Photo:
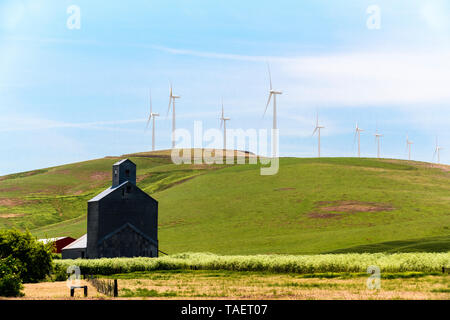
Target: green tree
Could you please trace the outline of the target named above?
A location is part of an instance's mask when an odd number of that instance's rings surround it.
[[[17,261],[18,271],[20,278],[24,283],[37,282],[44,279],[52,270],[52,258],[53,244],[44,244],[36,240],[29,231],[24,232],[14,229],[10,230],[4,230],[0,231],[0,259],[11,257]]]
[[[0,260],[0,296],[11,297],[21,296],[24,294],[20,291],[23,288],[21,278],[20,280],[19,272],[20,266],[20,262],[14,259],[11,256]]]

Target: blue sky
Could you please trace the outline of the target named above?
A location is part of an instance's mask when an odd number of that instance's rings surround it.
[[[377,126],[384,135],[382,146],[382,157],[406,158],[406,133],[413,142],[414,160],[432,161],[436,135],[442,148],[441,162],[450,164],[450,3],[444,0],[314,1],[130,1],[0,0],[0,142],[1,148],[0,175],[112,155],[151,150],[151,131],[144,131],[148,109],[148,88],[152,89],[154,109],[162,115],[157,120],[157,149],[170,148],[171,119],[167,115],[169,79],[173,82],[175,92],[183,97],[177,102],[177,127],[192,130],[194,120],[202,120],[204,128],[217,128],[221,97],[223,97],[230,128],[272,128],[271,112],[262,120],[268,89],[267,60],[271,66],[274,86],[284,92],[278,99],[278,123],[280,130],[280,155],[309,157],[317,155],[317,139],[311,136],[317,110],[323,126],[322,156],[355,156],[354,129],[357,120],[365,131],[362,136],[362,157],[376,157],[375,131]],[[377,5],[381,11],[381,29],[367,29],[367,7]],[[69,5],[77,5],[81,11],[81,29],[71,29],[66,26]]]

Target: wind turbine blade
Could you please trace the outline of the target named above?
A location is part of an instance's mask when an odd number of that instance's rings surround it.
[[[222,118],[224,118],[224,111],[223,98],[222,99]]]
[[[150,115],[147,122],[146,127],[146,129],[148,129],[151,118],[152,117],[151,114]]]
[[[169,103],[167,112],[166,117],[168,116],[170,109],[173,97],[172,88],[172,83],[173,82],[169,81],[170,90],[169,97]]]
[[[270,86],[270,90],[272,90],[272,86],[271,73],[269,63],[267,62],[268,71],[269,75]]]
[[[272,93],[270,93],[268,99],[265,109],[263,116],[264,117],[267,111],[267,109],[270,103],[272,95]]]
[[[166,117],[168,116],[170,109],[172,101],[172,98],[170,98],[167,112]]]
[[[150,105],[150,114],[152,114],[152,102],[151,89],[149,89],[149,93]]]
[[[150,105],[150,112],[148,120],[146,124],[146,129],[148,129],[149,123],[151,119],[152,115],[152,104],[151,93],[151,89],[149,89],[149,93]]]
[[[353,143],[353,147],[354,146],[356,142],[357,133],[356,129],[355,131]]]
[[[317,125],[312,134],[313,137],[314,135],[318,129]]]

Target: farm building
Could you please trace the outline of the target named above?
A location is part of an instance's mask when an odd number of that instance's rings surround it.
[[[158,257],[157,223],[158,219],[158,202],[140,189],[136,184],[136,165],[127,158],[114,164],[112,168],[112,186],[88,201],[87,234],[79,239],[79,243],[66,247],[62,251],[62,258],[70,258],[75,255],[88,258],[117,257],[132,257],[139,256]]]
[[[62,259],[70,259],[85,258],[86,256],[86,242],[87,236],[85,233],[85,235],[79,238],[73,242],[62,249]]]
[[[75,241],[75,239],[70,237],[59,237],[55,238],[39,239],[37,240],[45,244],[50,243],[54,243],[55,248],[54,251],[56,253],[61,253],[61,250],[66,246]]]

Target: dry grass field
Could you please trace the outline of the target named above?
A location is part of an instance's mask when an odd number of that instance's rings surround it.
[[[165,272],[160,271],[117,275],[119,287],[119,299],[249,299],[262,300],[266,299],[299,300],[335,300],[354,300],[381,299],[385,300],[400,299],[427,299],[450,300],[450,290],[449,275],[386,279],[381,279],[381,288],[377,290],[367,289],[366,283],[367,277],[342,276],[333,278],[308,278],[304,276],[292,274],[275,274],[252,272],[196,271]],[[65,282],[47,282],[35,284],[25,284],[25,296],[19,299],[71,299]],[[112,299],[97,292],[89,283],[89,294],[87,299]],[[84,299],[82,289],[78,290],[74,299]]]
[[[47,282],[28,284],[24,284],[24,288],[23,292],[25,296],[17,299],[35,299],[42,300],[55,299],[60,300],[67,299],[102,299],[106,297],[97,291],[91,284],[83,280],[82,279],[80,285],[88,285],[88,297],[86,298],[84,296],[83,289],[76,289],[75,291],[74,298],[70,297],[70,290],[67,286],[66,281]]]
[[[149,277],[145,276],[140,279],[119,279],[119,294],[123,297],[157,298],[200,299],[243,299],[258,300],[271,299],[296,300],[323,299],[327,300],[340,299],[350,300],[371,299],[450,299],[449,276],[428,276],[416,278],[382,279],[380,290],[368,290],[366,285],[367,277],[337,278],[304,278],[298,275],[253,273],[243,272],[214,272],[208,271],[202,272],[194,271],[175,274],[154,272]]]

